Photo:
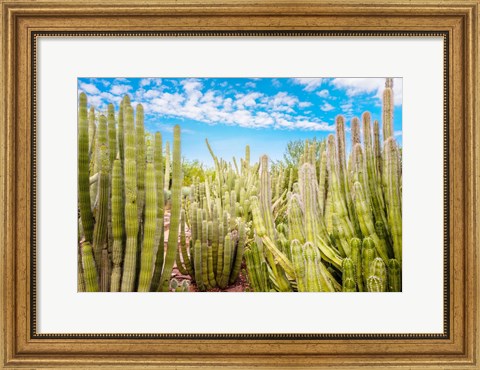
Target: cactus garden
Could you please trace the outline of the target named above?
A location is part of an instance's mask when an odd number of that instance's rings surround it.
[[[330,122],[296,120],[303,139],[290,141],[283,157],[270,154],[268,140],[263,145],[247,143],[236,156],[222,153],[226,146],[206,135],[192,134],[181,119],[171,123],[147,123],[147,116],[167,101],[182,101],[173,94],[165,93],[160,83],[150,90],[153,97],[157,96],[157,106],[139,100],[134,90],[102,95],[92,84],[80,88],[78,102],[78,292],[402,292],[402,147],[394,123],[394,80],[386,77],[378,91],[376,116],[367,110],[355,116],[350,106],[336,107],[334,98],[324,103],[322,111],[336,111]],[[277,114],[277,126],[268,128],[266,114],[250,117],[259,125],[251,130],[288,130]],[[328,90],[313,90],[316,79],[303,79],[303,90],[326,98]],[[208,164],[184,154],[193,150],[193,144],[208,157]],[[217,112],[217,124],[245,124],[239,118],[235,121]],[[249,108],[261,100],[258,94],[239,103]],[[156,117],[176,117],[176,110],[187,108],[188,102]],[[280,92],[277,96],[285,101],[286,110],[302,104],[297,101],[290,104]],[[272,98],[272,103],[262,103],[271,110],[279,107]],[[99,104],[98,96],[109,102]],[[206,100],[208,93],[196,100]],[[196,90],[184,89],[194,95]],[[354,97],[355,90],[346,91]]]

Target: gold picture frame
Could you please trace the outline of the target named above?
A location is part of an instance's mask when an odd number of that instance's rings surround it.
[[[276,0],[235,2],[231,1],[119,1],[115,2],[43,0],[32,2],[2,0],[2,86],[0,138],[1,191],[0,266],[1,286],[1,367],[6,368],[26,367],[33,368],[74,367],[83,368],[101,366],[131,368],[294,368],[344,367],[413,368],[478,368],[480,352],[479,309],[479,231],[475,210],[480,209],[478,171],[480,151],[478,117],[479,1],[373,1],[367,4],[356,1],[335,1],[317,0],[301,2]],[[51,35],[74,36],[142,36],[161,35],[204,36],[240,36],[247,34],[253,36],[271,35],[281,36],[338,34],[344,36],[443,36],[445,44],[444,136],[445,158],[445,241],[445,312],[444,333],[428,335],[350,334],[245,334],[167,334],[157,335],[135,334],[75,334],[45,335],[36,332],[36,295],[35,282],[36,246],[35,233],[36,115],[36,41],[38,37]]]

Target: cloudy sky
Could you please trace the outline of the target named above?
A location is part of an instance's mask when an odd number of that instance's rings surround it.
[[[105,112],[108,104],[113,103],[116,109],[124,94],[129,94],[134,108],[140,102],[144,107],[146,129],[151,132],[160,131],[166,140],[172,141],[172,125],[180,124],[182,131],[182,155],[189,159],[199,159],[207,165],[213,165],[205,143],[207,137],[217,155],[230,160],[232,156],[243,157],[245,144],[250,144],[253,159],[266,153],[274,160],[282,158],[286,145],[290,140],[312,138],[320,139],[334,131],[335,116],[342,114],[347,120],[347,139],[351,119],[369,110],[373,119],[381,120],[381,97],[385,82],[383,78],[199,78],[78,78],[78,91],[87,93],[89,105],[93,105],[99,112]],[[397,139],[401,144],[402,116],[402,79],[394,79],[394,128]]]

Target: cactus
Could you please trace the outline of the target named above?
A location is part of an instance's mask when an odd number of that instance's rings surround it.
[[[238,278],[243,257],[246,239],[246,233],[245,224],[242,222],[240,222],[239,227],[239,234],[237,244],[235,251],[235,256],[232,270],[229,282],[231,284],[235,283]]]
[[[82,257],[83,273],[85,281],[85,288],[86,292],[99,292],[98,280],[97,269],[95,265],[95,261],[93,255],[93,250],[91,245],[88,241],[82,244]]]
[[[102,249],[106,248],[107,234],[108,209],[109,189],[110,182],[109,179],[109,159],[107,141],[107,135],[106,116],[100,115],[99,124],[97,132],[97,153],[96,157],[99,176],[98,181],[98,206],[95,220],[96,220],[94,229],[93,240],[93,244],[94,256],[97,268],[97,272],[100,273],[101,267]]]
[[[87,98],[85,93],[81,93],[79,99],[78,122],[78,193],[80,214],[84,235],[87,242],[93,242],[93,229],[94,225],[91,207],[89,176],[89,136],[87,116]]]
[[[164,181],[163,160],[162,137],[161,133],[156,132],[155,136],[154,151],[154,159],[155,179],[157,195],[157,224],[155,238],[155,246],[156,252],[154,272],[151,285],[151,291],[156,291],[159,283],[164,260],[164,207],[165,203],[164,194]]]
[[[145,200],[145,170],[146,166],[145,147],[144,113],[143,107],[141,104],[137,104],[136,109],[136,120],[135,125],[136,133],[136,150],[137,182],[137,207],[138,217],[140,225],[142,225],[142,215],[144,210]]]
[[[382,120],[383,126],[383,136],[384,140],[386,140],[393,136],[393,104],[394,100],[393,95],[393,79],[387,79],[383,93],[383,107],[382,111],[383,121]]]
[[[388,221],[393,241],[393,248],[395,257],[401,265],[402,259],[402,226],[401,203],[399,180],[399,155],[397,146],[395,141],[393,138],[389,138],[386,142],[385,147],[385,152],[386,171],[385,175],[386,179],[386,194],[388,214]]]
[[[153,163],[147,163],[146,169],[145,188],[145,196],[146,200],[145,205],[145,220],[143,245],[141,253],[141,264],[138,287],[138,291],[147,292],[151,289],[150,288],[153,271],[155,240],[155,234],[157,223],[157,192],[155,180],[155,172]]]
[[[113,245],[112,258],[113,266],[111,280],[110,291],[117,292],[120,290],[121,273],[121,266],[123,254],[123,248],[122,246],[124,234],[124,230],[123,226],[124,222],[123,205],[123,179],[120,159],[116,159],[113,164],[112,175],[112,189],[111,193],[112,213],[112,219]]]
[[[177,251],[181,202],[182,171],[181,166],[181,152],[180,125],[175,125],[174,130],[172,178],[171,207],[170,228],[167,249],[164,266],[161,276],[159,287],[158,289],[165,291],[168,289],[168,284],[175,259],[175,256]]]
[[[394,292],[401,292],[401,267],[397,259],[390,259],[388,265],[388,287],[389,291]]]
[[[164,184],[164,188],[167,192],[170,188],[170,145],[168,141],[166,142],[165,151],[165,169]]]
[[[125,173],[124,177],[125,181],[125,220],[126,244],[121,289],[122,292],[130,292],[134,290],[137,257],[137,238],[139,226],[138,222],[137,197],[137,180],[135,150],[135,134],[133,118],[133,108],[129,105],[125,105],[125,160],[124,169]]]

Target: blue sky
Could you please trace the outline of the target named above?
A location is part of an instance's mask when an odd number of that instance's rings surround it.
[[[287,142],[291,140],[313,138],[321,139],[334,131],[335,116],[342,114],[346,119],[348,143],[350,122],[353,117],[361,117],[362,112],[369,111],[374,119],[381,121],[381,97],[385,82],[384,78],[129,78],[78,78],[78,90],[87,94],[89,105],[93,105],[99,112],[106,112],[107,104],[114,103],[116,111],[124,94],[129,94],[134,108],[140,102],[145,108],[145,128],[151,132],[160,131],[165,140],[172,141],[173,126],[179,123],[182,129],[182,156],[190,160],[198,159],[210,167],[213,163],[204,142],[207,137],[217,155],[227,160],[243,157],[245,145],[250,143],[252,161],[266,153],[274,160],[282,159]],[[402,79],[394,78],[394,128],[396,137],[401,146],[402,138]]]

